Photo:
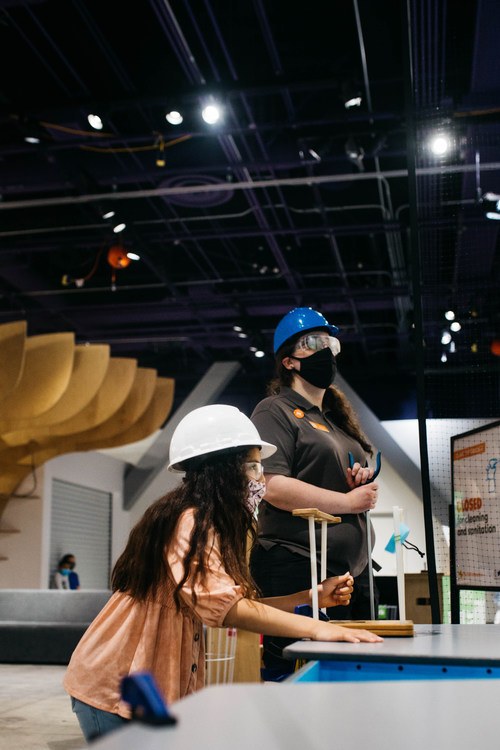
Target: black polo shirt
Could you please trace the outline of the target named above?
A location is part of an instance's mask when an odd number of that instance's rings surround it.
[[[295,478],[324,489],[345,493],[349,491],[345,472],[349,464],[348,452],[352,453],[355,461],[366,464],[366,456],[360,444],[335,425],[331,411],[323,412],[292,389],[283,388],[279,394],[265,399],[258,404],[251,417],[261,437],[277,446],[277,452],[263,462],[266,473],[278,474]],[[327,568],[330,575],[341,574],[349,570],[353,576],[359,575],[367,563],[366,526],[365,514],[334,514],[342,517],[342,524],[328,524],[327,538],[328,542]],[[309,543],[308,522],[263,501],[258,508],[259,543],[267,549],[277,543],[309,558]],[[320,560],[321,526],[316,523],[317,553]]]

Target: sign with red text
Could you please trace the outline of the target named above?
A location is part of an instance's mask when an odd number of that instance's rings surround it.
[[[456,586],[489,587],[500,588],[500,421],[489,425],[451,438],[454,516],[455,522],[455,546]]]

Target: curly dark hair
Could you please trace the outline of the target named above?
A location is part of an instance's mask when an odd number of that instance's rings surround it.
[[[357,416],[346,396],[338,387],[331,385],[325,390],[322,407],[331,411],[336,425],[350,436],[357,440],[368,455],[373,456],[373,449],[361,428]],[[290,338],[278,350],[276,355],[275,378],[268,384],[267,391],[268,395],[275,395],[279,393],[282,387],[292,388],[295,371],[286,368],[283,364],[283,359],[292,355],[295,349],[296,343],[303,334],[302,332]]]
[[[256,537],[252,514],[246,503],[248,484],[244,463],[248,448],[235,453],[220,452],[209,454],[202,460],[186,461],[186,473],[181,485],[152,504],[130,533],[126,547],[113,569],[111,584],[113,591],[122,591],[139,600],[154,597],[169,573],[165,550],[172,539],[180,516],[188,509],[194,509],[194,524],[189,551],[184,561],[184,575],[174,589],[174,598],[177,608],[180,608],[180,591],[194,568],[194,581],[203,584],[206,576],[205,553],[215,533],[226,572],[241,586],[246,597],[255,598],[255,586],[247,562],[247,542],[255,543]]]

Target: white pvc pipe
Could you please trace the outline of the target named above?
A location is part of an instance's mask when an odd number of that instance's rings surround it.
[[[406,621],[405,595],[403,548],[401,542],[401,537],[402,509],[398,506],[393,506],[393,512],[394,534],[397,577],[398,600],[399,612],[399,618],[401,622]]]
[[[312,599],[313,618],[319,619],[318,592],[317,588],[318,584],[317,577],[317,555],[316,548],[315,525],[314,519],[311,515],[308,519],[309,530],[310,550],[311,577]]]
[[[327,576],[327,528],[328,524],[327,521],[322,521],[321,524],[321,581],[325,580]],[[326,607],[321,610],[326,614]]]

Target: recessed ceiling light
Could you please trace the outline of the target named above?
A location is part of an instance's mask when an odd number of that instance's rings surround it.
[[[174,125],[178,125],[182,123],[183,121],[183,117],[180,112],[173,110],[166,114],[166,119],[170,124]]]
[[[444,313],[444,317],[449,321],[451,321],[455,319],[455,314],[453,310],[448,310]]]
[[[449,331],[443,331],[442,333],[441,342],[444,346],[450,343],[452,339],[452,337]]]
[[[487,212],[485,217],[491,220],[500,220],[500,213],[498,212]]]
[[[102,215],[102,218],[106,220],[107,219],[111,218],[115,215],[115,211],[109,211]]]
[[[140,256],[138,254],[131,252],[127,252],[127,257],[131,260],[137,261],[140,260]]]
[[[264,351],[260,350],[257,350],[254,355],[257,358],[261,358],[265,356],[265,355]]]
[[[89,123],[92,128],[98,130],[102,130],[103,128],[103,123],[100,117],[100,116],[93,114],[89,114],[87,119]]]
[[[124,223],[119,223],[113,228],[113,232],[115,233],[119,233],[123,231],[126,227],[126,224]]]
[[[237,332],[241,332],[243,330],[241,326],[237,325],[234,325],[233,328],[234,331]]]
[[[36,137],[32,136],[27,136],[24,138],[25,142],[32,144],[38,144],[40,143],[40,139]]]
[[[455,321],[451,323],[450,327],[451,331],[456,332],[460,331],[461,329],[461,324],[457,321]]]

